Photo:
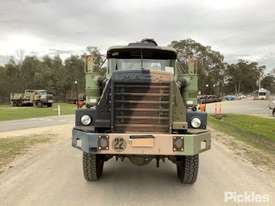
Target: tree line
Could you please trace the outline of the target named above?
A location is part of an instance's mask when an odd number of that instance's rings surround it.
[[[263,73],[266,69],[264,65],[260,65],[256,62],[249,62],[245,60],[238,60],[236,63],[230,64],[224,61],[224,56],[219,52],[214,50],[209,46],[205,46],[191,39],[176,41],[172,41],[169,46],[174,47],[178,52],[178,60],[185,62],[188,56],[193,56],[198,61],[199,91],[203,94],[214,94],[218,95],[233,94],[246,94],[251,93],[259,88],[259,84],[264,88],[269,90],[275,94],[275,69],[267,74]],[[69,98],[73,98],[77,86],[80,93],[84,92],[85,85],[84,64],[83,59],[79,56],[73,55],[63,61],[59,56],[51,57],[47,56],[40,58],[33,56],[27,56],[21,61],[17,62],[11,59],[9,63],[0,67],[0,101],[8,101],[10,93],[18,92],[22,92],[26,89],[46,89],[53,93],[56,99],[64,101]],[[97,48],[91,47],[87,47],[87,52],[92,53],[96,56],[96,62],[98,68],[103,62],[103,58],[100,54]],[[73,84],[77,80],[77,85]]]
[[[178,56],[179,60],[186,60],[188,56],[192,56],[197,59],[198,63],[199,87],[201,94],[215,94],[221,96],[227,94],[248,94],[253,92],[259,89],[259,86],[269,90],[273,93],[275,93],[275,68],[270,72],[266,74],[264,72],[266,68],[265,64],[260,66],[258,62],[251,62],[244,60],[240,59],[235,63],[230,64],[224,61],[224,56],[220,52],[212,50],[210,46],[205,46],[191,39],[185,39],[187,40],[176,41],[172,41],[170,45],[175,48],[178,52]]]
[[[73,98],[73,96],[77,86],[79,90],[83,92],[84,90],[85,79],[82,59],[78,56],[72,56],[68,58],[63,62],[59,56],[52,57],[46,56],[40,59],[35,56],[26,56],[22,62],[16,63],[12,58],[9,63],[3,66],[0,66],[0,101],[8,101],[10,93],[22,92],[26,89],[46,89],[54,94],[55,98],[59,100],[65,100],[69,98]],[[75,81],[77,81],[77,85],[75,85]]]

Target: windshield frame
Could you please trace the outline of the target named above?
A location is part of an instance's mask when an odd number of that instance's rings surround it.
[[[107,73],[111,73],[115,71],[119,71],[138,70],[144,70],[168,72],[168,71],[174,73],[175,65],[175,60],[173,59],[140,59],[142,58],[132,59],[134,58],[129,59],[123,58],[124,59],[116,58],[109,58],[108,61],[108,68]]]

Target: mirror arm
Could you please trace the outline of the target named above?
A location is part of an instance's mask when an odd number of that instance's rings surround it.
[[[99,68],[102,69],[102,67],[105,63],[107,59],[106,57],[102,63]]]
[[[185,69],[183,65],[179,59],[177,57],[177,60],[180,66],[183,73],[186,73]]]

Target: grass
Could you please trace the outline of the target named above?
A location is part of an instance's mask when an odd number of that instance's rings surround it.
[[[39,143],[44,143],[50,141],[50,137],[49,136],[35,135],[33,136],[23,136],[4,138],[0,138],[0,173],[2,172],[1,168],[2,168],[7,165],[14,160],[17,155],[23,154],[32,146]]]
[[[54,106],[49,108],[25,107],[13,107],[9,105],[0,105],[0,121],[11,120],[22,119],[40,117],[57,115],[57,105],[59,104],[61,108],[61,115],[69,114],[73,114],[76,107],[77,106],[73,104],[61,103],[56,103],[52,105]]]
[[[219,120],[209,115],[208,121],[210,126],[227,134],[236,137],[253,145],[259,147],[273,151],[275,151],[275,120],[273,119],[265,118],[254,116],[249,115],[227,114],[223,116],[223,118]]]

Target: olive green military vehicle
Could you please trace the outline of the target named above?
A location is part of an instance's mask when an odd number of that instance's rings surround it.
[[[105,77],[99,76],[94,65],[94,56],[85,55],[86,89],[86,107],[76,110],[75,123],[72,133],[72,146],[83,151],[83,171],[86,181],[97,181],[103,174],[104,162],[114,157],[118,160],[127,158],[134,164],[140,166],[148,164],[154,159],[158,168],[160,160],[169,160],[176,164],[178,178],[182,183],[193,184],[197,179],[199,164],[199,153],[209,150],[211,145],[210,132],[206,129],[207,123],[207,113],[195,111],[197,90],[197,82],[196,65],[192,58],[188,59],[184,65],[177,60],[177,52],[171,48],[159,47],[153,39],[145,39],[139,42],[131,43],[126,46],[111,47],[107,52],[108,67]]]
[[[50,93],[46,90],[33,90],[27,89],[29,90],[25,90],[24,93],[12,93],[10,96],[10,101],[12,106],[33,106],[42,107],[44,106],[51,107],[53,103],[53,94]]]
[[[33,97],[35,90],[28,89],[23,92],[25,93],[11,93],[10,96],[10,102],[12,106],[33,106]]]
[[[33,105],[34,105],[38,107],[44,107],[42,106],[52,107],[53,101],[53,94],[52,94],[46,90],[35,90],[33,97]]]

